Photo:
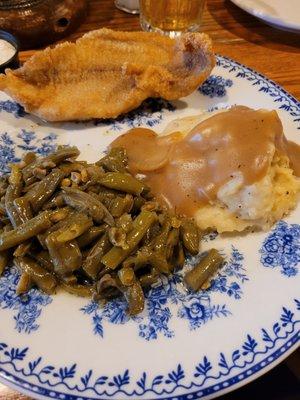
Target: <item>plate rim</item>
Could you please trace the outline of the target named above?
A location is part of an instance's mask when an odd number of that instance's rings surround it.
[[[203,391],[208,392],[201,394],[208,400],[235,390],[256,379],[260,376],[268,372],[281,362],[300,346],[300,328],[288,334],[294,333],[292,337],[280,338],[287,340],[271,354],[267,354],[266,358],[252,365],[240,372],[223,382],[216,382],[203,389],[199,388],[195,391],[177,395],[171,395],[176,389],[176,386],[172,392],[167,393],[163,389],[163,393],[158,395],[154,400],[189,400],[198,399],[199,392]],[[88,397],[80,395],[55,391],[55,388],[47,388],[28,382],[16,375],[7,371],[0,366],[0,382],[15,389],[31,396],[40,396],[34,398],[46,399],[59,398],[67,400],[99,400],[103,397]],[[267,83],[281,92],[295,105],[300,117],[300,102],[280,85],[259,72],[229,57],[218,54],[216,54],[217,60],[217,65],[226,69],[230,67],[239,67],[261,78],[263,82]],[[218,386],[227,381],[233,381],[224,388]],[[129,399],[137,395],[133,392],[130,396],[127,392],[126,395]],[[222,60],[229,63],[227,67],[221,64]],[[245,374],[243,378],[237,379],[238,375]],[[106,399],[116,395],[106,395]],[[251,375],[246,374],[248,370],[252,371]],[[291,112],[281,107],[286,111],[292,116]],[[296,320],[295,325],[299,323],[300,320]],[[214,386],[220,388],[214,390]],[[281,349],[286,349],[282,353]],[[51,391],[55,396],[51,396]],[[147,400],[152,400],[152,398],[147,398]],[[269,362],[265,361],[272,358]],[[259,365],[265,363],[262,367]],[[280,105],[277,109],[281,109]],[[300,129],[299,125],[296,129]]]
[[[265,359],[261,360],[257,363],[241,373],[237,372],[237,374],[221,383],[222,384],[232,381],[229,385],[220,390],[215,391],[214,386],[220,385],[220,383],[211,385],[203,390],[211,395],[203,393],[207,400],[215,398],[216,393],[220,396],[231,392],[253,381],[271,370],[283,361],[287,357],[300,347],[300,343],[296,344],[300,339],[300,329],[290,339],[272,353],[267,355]],[[21,389],[23,393],[30,395],[30,396],[38,394],[38,399],[52,399],[75,400],[106,400],[108,397],[94,397],[80,396],[68,393],[59,392],[54,389],[46,389],[41,386],[29,383],[15,375],[6,371],[0,366],[0,382],[17,390]],[[196,400],[202,398],[202,394],[198,398],[200,390],[199,389],[193,392],[169,397],[170,393],[163,396],[159,400]],[[237,380],[239,375],[245,375],[249,371],[255,371],[243,379]],[[273,358],[264,366],[256,371],[259,365],[265,362],[269,358]],[[2,376],[3,371],[6,376],[10,376],[13,380],[8,380]],[[287,347],[287,351],[281,354],[281,349]],[[31,390],[23,385],[38,389],[39,390]],[[158,400],[157,398],[148,398],[145,400]],[[134,398],[135,394],[133,393],[128,398]],[[22,385],[17,383],[20,381],[24,384]],[[46,395],[48,391],[50,396]],[[252,379],[254,375],[256,379]],[[276,358],[273,357],[278,354]]]

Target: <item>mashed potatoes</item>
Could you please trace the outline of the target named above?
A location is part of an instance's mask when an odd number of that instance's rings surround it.
[[[277,152],[274,145],[272,157],[272,161],[265,176],[260,180],[251,185],[244,185],[243,180],[243,176],[238,172],[225,184],[219,189],[215,200],[210,202],[202,207],[196,212],[195,217],[197,223],[201,229],[215,229],[220,233],[225,232],[242,231],[255,228],[267,229],[275,222],[288,214],[296,205],[300,187],[300,180],[294,174],[290,166],[289,158]],[[176,120],[169,124],[163,133],[165,134],[176,131],[187,133],[196,125],[208,116],[204,113],[200,115]]]

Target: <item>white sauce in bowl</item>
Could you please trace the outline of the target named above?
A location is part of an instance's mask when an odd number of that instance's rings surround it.
[[[12,58],[16,52],[16,48],[9,42],[3,39],[0,39],[0,65],[3,64]]]

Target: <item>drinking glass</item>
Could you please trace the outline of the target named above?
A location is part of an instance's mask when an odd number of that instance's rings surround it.
[[[156,31],[168,35],[172,37],[180,35],[182,32],[193,31],[197,31],[200,29],[205,2],[205,0],[140,0],[140,20],[143,30],[148,31]]]

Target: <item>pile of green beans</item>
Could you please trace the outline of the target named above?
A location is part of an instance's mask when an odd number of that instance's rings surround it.
[[[20,278],[16,292],[21,295],[35,286],[49,294],[54,294],[59,286],[74,295],[91,297],[97,301],[107,301],[118,296],[124,296],[128,304],[129,315],[136,315],[144,309],[144,290],[156,283],[161,274],[169,275],[175,270],[183,267],[187,254],[196,255],[199,251],[201,233],[193,221],[172,214],[157,203],[144,182],[129,174],[126,152],[121,148],[111,149],[107,155],[94,164],[76,160],[79,155],[78,148],[64,146],[46,157],[38,159],[34,153],[28,153],[20,163],[11,165],[11,173],[0,178],[0,276],[9,265],[13,264],[20,270]],[[198,290],[204,286],[223,261],[222,257],[213,249],[194,269],[186,274],[185,281],[192,290]]]

